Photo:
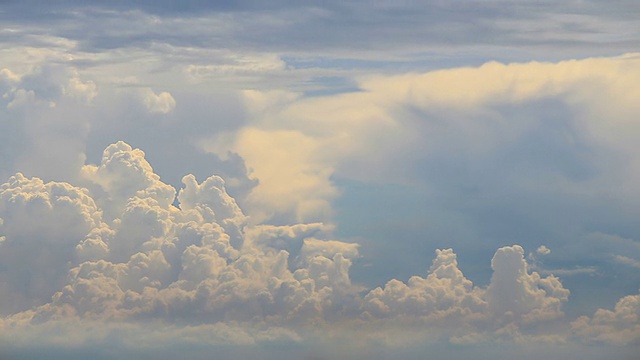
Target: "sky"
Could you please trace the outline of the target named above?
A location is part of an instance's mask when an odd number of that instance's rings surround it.
[[[635,359],[640,349],[640,145],[640,3],[634,0],[516,1],[431,0],[307,1],[18,1],[0,1],[0,358],[5,359],[431,359]]]

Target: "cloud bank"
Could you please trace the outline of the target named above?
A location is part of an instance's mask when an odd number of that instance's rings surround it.
[[[233,344],[306,341],[306,334],[336,327],[353,331],[362,339],[377,340],[384,336],[390,344],[424,340],[472,343],[489,340],[529,338],[538,341],[564,342],[571,334],[589,339],[622,343],[638,342],[638,296],[621,298],[614,311],[600,310],[591,318],[581,317],[572,323],[572,330],[561,327],[552,334],[538,325],[563,319],[562,304],[568,300],[569,292],[555,276],[544,277],[529,270],[523,247],[517,245],[498,248],[491,262],[493,275],[487,287],[476,286],[461,272],[453,249],[438,250],[426,277],[414,276],[407,283],[393,279],[384,286],[368,291],[350,280],[349,269],[359,254],[358,245],[331,239],[331,228],[319,223],[282,226],[251,225],[235,200],[226,193],[224,179],[214,175],[199,183],[192,174],[184,177],[180,192],[162,182],[140,151],[121,141],[106,147],[100,165],[84,165],[79,186],[61,182],[46,182],[17,173],[0,186],[0,248],[1,324],[0,341],[8,343],[74,346],[81,344],[108,342],[113,331],[131,333],[128,346],[157,340],[166,336],[207,337],[204,343]],[[411,339],[393,335],[392,328],[419,329]],[[137,333],[150,323],[159,329]]]

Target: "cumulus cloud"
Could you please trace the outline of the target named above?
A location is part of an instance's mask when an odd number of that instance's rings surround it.
[[[616,304],[614,310],[598,309],[592,317],[582,316],[573,322],[571,324],[574,334],[588,341],[602,342],[620,345],[634,343],[640,343],[640,294],[622,297]]]
[[[492,261],[494,275],[488,288],[476,286],[464,276],[451,249],[438,250],[427,277],[414,276],[406,284],[396,279],[361,296],[362,286],[352,283],[349,273],[353,260],[359,257],[359,245],[330,239],[331,227],[318,223],[287,225],[252,225],[233,198],[226,192],[224,179],[213,175],[199,184],[192,175],[185,176],[174,206],[175,189],[161,182],[142,152],[121,141],[106,147],[100,165],[86,165],[82,172],[84,187],[15,175],[0,187],[0,235],[0,252],[4,265],[0,272],[3,300],[4,326],[42,326],[52,322],[103,321],[134,324],[143,319],[153,319],[167,324],[182,323],[197,327],[228,323],[265,327],[270,335],[251,334],[253,341],[261,336],[280,338],[280,328],[297,339],[296,331],[309,326],[340,323],[358,328],[361,322],[422,324],[430,328],[437,322],[449,330],[464,323],[465,331],[444,332],[444,336],[492,336],[491,331],[507,327],[517,335],[521,326],[562,316],[560,306],[569,294],[557,278],[529,272],[520,245],[498,249]]]
[[[416,316],[436,319],[447,317],[484,317],[487,309],[487,303],[484,297],[484,289],[474,288],[472,282],[464,277],[463,273],[459,270],[456,256],[451,249],[436,251],[437,256],[430,268],[430,274],[425,278],[417,276],[410,278],[407,284],[395,279],[388,282],[384,288],[377,288],[368,293],[364,299],[363,308],[367,314],[376,317],[383,317],[400,315],[411,318]]]
[[[134,149],[129,145],[121,141],[107,147],[103,153],[101,165],[85,165],[81,171],[83,178],[87,180],[89,186],[98,186],[96,192],[100,191],[106,195],[100,199],[106,202],[103,207],[109,210],[113,207],[113,212],[107,212],[112,216],[118,216],[119,212],[128,201],[135,196],[139,199],[151,198],[166,207],[173,201],[175,194],[174,188],[160,181],[160,177],[155,173],[144,157],[144,152],[139,149]]]
[[[332,179],[336,175],[358,179],[369,176],[384,182],[409,182],[414,174],[396,170],[403,164],[395,160],[415,145],[425,151],[421,156],[440,158],[437,135],[430,138],[438,144],[417,145],[418,135],[439,129],[426,126],[415,115],[437,115],[434,109],[448,109],[457,103],[463,117],[446,124],[465,133],[470,123],[467,115],[490,110],[503,111],[494,105],[536,101],[550,87],[553,95],[582,104],[594,95],[587,89],[574,90],[587,76],[580,66],[601,71],[595,81],[608,85],[611,94],[621,94],[632,85],[608,82],[609,77],[637,61],[633,56],[556,64],[488,64],[482,67],[429,73],[416,77],[388,77],[362,80],[362,92],[315,98],[303,98],[291,93],[263,94],[248,91],[246,100],[251,111],[252,122],[212,148],[237,151],[261,182],[245,198],[250,217],[227,192],[224,179],[213,175],[199,182],[194,175],[185,175],[181,191],[162,181],[145,158],[145,153],[121,141],[106,147],[99,164],[80,166],[73,185],[62,183],[78,194],[87,194],[91,209],[81,212],[94,221],[72,234],[73,226],[55,227],[66,222],[53,216],[48,229],[34,227],[65,240],[58,252],[15,239],[38,236],[20,235],[18,225],[29,221],[11,217],[12,207],[2,217],[3,256],[13,259],[27,251],[54,253],[47,286],[20,287],[20,278],[37,277],[31,273],[3,272],[3,287],[7,292],[3,314],[12,314],[11,321],[24,318],[38,323],[63,318],[180,320],[195,324],[235,321],[276,325],[327,323],[343,318],[377,322],[398,321],[456,323],[466,325],[465,330],[446,334],[453,341],[467,342],[490,338],[486,331],[514,338],[535,328],[537,324],[562,318],[562,307],[569,294],[557,278],[530,271],[521,246],[499,248],[492,262],[493,276],[488,287],[475,286],[462,274],[452,250],[440,250],[427,277],[413,277],[406,283],[392,279],[385,286],[360,295],[363,287],[352,282],[348,272],[359,256],[359,246],[331,239],[331,226],[317,222],[331,218],[331,202],[339,193]],[[64,77],[62,83],[74,84],[83,97],[62,86],[47,87],[46,70],[41,84],[4,70],[2,83],[7,92],[20,86],[33,92],[35,99],[89,103],[97,99],[90,81]],[[527,127],[514,126],[515,133],[492,132],[482,120],[475,129],[481,135],[464,143],[483,155],[527,133]],[[8,191],[43,193],[37,197],[55,199],[54,182],[17,174],[4,186]],[[436,92],[430,84],[459,83],[463,77],[472,79],[468,92]],[[499,83],[481,91],[479,84],[500,74],[515,79],[513,84]],[[597,139],[617,150],[628,150],[605,136]],[[10,184],[24,182],[41,183],[42,191]],[[548,74],[544,81],[528,75],[527,71]],[[565,190],[571,174],[565,180],[552,183]],[[413,115],[404,117],[407,103],[412,104]],[[45,258],[33,266],[38,271],[48,263]],[[623,97],[617,100],[626,108],[633,105]],[[536,252],[542,256],[549,249],[541,246]],[[382,172],[398,178],[377,178]],[[526,180],[520,188],[531,190]],[[58,216],[70,213],[56,209]],[[588,189],[589,181],[578,183]],[[85,224],[76,217],[73,224]]]
[[[637,283],[632,274],[613,264],[616,254],[638,259],[637,249],[630,253],[601,245],[593,252],[587,234],[596,230],[633,234],[639,229],[632,209],[637,206],[637,142],[633,141],[637,126],[638,54],[630,54],[614,57],[545,62],[508,63],[490,62],[481,65],[398,75],[373,75],[357,78],[358,91],[324,96],[302,96],[294,92],[282,93],[253,91],[244,93],[250,119],[241,130],[210,137],[207,148],[221,155],[229,149],[242,156],[260,183],[250,192],[247,212],[257,218],[277,221],[324,221],[328,217],[355,234],[373,238],[377,249],[368,269],[355,262],[355,270],[372,287],[388,280],[383,274],[390,269],[409,276],[423,255],[413,249],[454,247],[463,251],[482,251],[487,237],[497,246],[519,239],[518,243],[531,250],[530,267],[543,277],[550,274],[571,277],[566,287],[583,288],[579,282],[589,276],[593,286],[614,286],[617,293],[608,300],[617,299]],[[533,296],[530,300],[546,309],[533,316],[557,317],[557,304],[543,304]],[[390,188],[374,184],[398,184],[406,191],[379,195]],[[398,234],[402,234],[404,252],[387,240]],[[536,252],[541,240],[552,253]],[[373,199],[364,210],[360,196]],[[607,301],[593,298],[602,308]],[[330,205],[338,199],[338,212]],[[579,302],[566,301],[570,308]],[[359,193],[350,198],[350,191]]]
[[[513,317],[525,323],[557,318],[563,315],[560,308],[562,303],[568,301],[569,291],[564,288],[558,278],[552,275],[542,279],[537,272],[529,273],[527,263],[524,257],[524,249],[518,245],[498,249],[491,262],[491,266],[494,271],[490,284],[487,290],[487,297],[490,310],[495,314],[502,316]]]
[[[487,288],[478,287],[465,277],[458,267],[456,254],[450,249],[436,251],[437,256],[430,268],[430,272],[426,278],[414,276],[406,284],[395,279],[388,282],[384,288],[375,288],[364,297],[363,306],[365,317],[382,318],[406,318],[413,324],[418,318],[428,323],[437,323],[444,328],[458,326],[449,332],[450,341],[473,342],[488,338],[505,336],[511,338],[522,336],[522,331],[531,324],[552,320],[564,316],[559,306],[568,300],[569,291],[563,287],[559,280],[553,276],[543,278],[537,273],[528,271],[523,249],[517,245],[509,247],[504,247],[497,250],[492,261],[493,276]],[[460,331],[460,327],[465,327],[466,331]]]
[[[172,95],[168,92],[164,91],[157,94],[151,89],[146,89],[141,91],[141,95],[142,101],[147,110],[151,113],[167,114],[173,110],[176,106],[176,102]]]
[[[74,187],[68,184],[44,183],[39,179],[27,179],[19,173],[3,186],[3,256],[14,259],[28,254],[17,247],[21,244],[62,241],[63,257],[55,259],[55,266],[41,261],[35,269],[34,279],[47,267],[62,268],[53,274],[67,278],[67,284],[53,294],[42,292],[36,299],[52,297],[52,301],[33,310],[34,321],[44,321],[70,315],[99,319],[138,317],[182,318],[197,322],[216,322],[225,320],[280,319],[322,320],[328,310],[342,303],[341,297],[350,292],[348,271],[351,263],[347,258],[357,256],[357,246],[332,240],[322,244],[320,239],[307,238],[321,228],[318,224],[276,228],[247,228],[247,218],[226,191],[222,178],[212,176],[200,184],[191,175],[183,177],[184,187],[177,196],[180,208],[173,206],[175,190],[159,180],[141,151],[119,141],[106,148],[100,165],[87,165],[82,169],[87,188]],[[279,248],[280,234],[290,234],[300,249],[300,266],[290,269],[288,251]],[[6,287],[23,280],[17,273],[3,273]],[[39,227],[28,226],[34,216],[41,218]],[[69,191],[80,200],[70,203]],[[50,205],[51,199],[62,201],[60,206]],[[245,227],[250,240],[245,244]],[[61,285],[57,277],[51,286]],[[43,222],[48,213],[52,221]]]
[[[37,178],[28,179],[19,173],[0,186],[0,233],[5,238],[0,244],[0,258],[3,265],[0,275],[1,296],[0,313],[5,314],[21,310],[47,302],[64,281],[70,264],[75,260],[74,247],[85,239],[89,234],[102,226],[102,218],[100,210],[87,190],[64,183],[51,182],[45,183]]]
[[[547,255],[551,253],[551,250],[544,245],[542,245],[536,249],[536,253],[540,255]]]
[[[0,94],[8,109],[16,110],[28,104],[34,104],[44,105],[51,108],[55,107],[61,102],[70,101],[89,105],[98,94],[97,87],[94,81],[86,79],[72,66],[65,66],[43,62],[21,73],[17,73],[8,68],[0,70]]]

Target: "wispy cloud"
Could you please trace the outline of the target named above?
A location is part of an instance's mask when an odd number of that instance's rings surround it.
[[[633,267],[640,268],[640,260],[634,259],[626,256],[620,255],[613,255],[613,260],[621,264],[627,265]]]

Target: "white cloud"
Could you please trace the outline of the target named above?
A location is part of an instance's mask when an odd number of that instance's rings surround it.
[[[141,90],[140,94],[143,103],[147,110],[151,113],[167,114],[175,109],[176,102],[172,95],[168,92],[164,91],[157,94],[151,89],[147,88],[148,89]]]
[[[5,238],[0,244],[0,261],[4,264],[0,276],[1,298],[0,313],[5,314],[27,309],[47,302],[63,283],[70,265],[75,260],[74,247],[88,236],[93,230],[102,227],[101,212],[87,190],[66,183],[44,182],[37,178],[28,179],[19,173],[0,186],[0,216],[3,220],[0,225],[0,234]]]
[[[527,323],[558,318],[563,315],[560,308],[562,303],[568,301],[569,291],[564,288],[558,278],[551,275],[543,279],[536,271],[529,274],[528,265],[524,257],[524,250],[518,244],[510,247],[505,247],[498,249],[491,262],[491,266],[494,271],[490,284],[487,290],[487,298],[490,310],[498,316],[512,317],[522,322]]]
[[[362,91],[319,97],[298,97],[294,94],[244,92],[251,121],[240,131],[217,136],[209,140],[203,147],[222,155],[229,149],[241,155],[260,182],[250,196],[254,205],[263,209],[261,219],[273,216],[267,209],[294,214],[288,217],[309,220],[324,220],[332,214],[327,204],[338,194],[332,178],[348,178],[360,181],[422,185],[437,192],[440,188],[466,182],[485,191],[491,191],[501,179],[510,178],[508,189],[525,197],[540,192],[545,194],[562,193],[564,197],[579,196],[586,201],[600,201],[608,197],[621,198],[636,191],[629,179],[637,178],[636,162],[631,155],[636,147],[629,135],[638,131],[634,123],[635,96],[639,76],[638,55],[631,54],[614,58],[592,58],[551,63],[536,62],[504,64],[493,61],[477,67],[468,67],[392,76],[363,76],[357,85]],[[465,179],[448,179],[458,172],[471,174]],[[499,172],[486,172],[490,166],[498,166]],[[496,158],[505,158],[506,164],[496,165]],[[538,110],[546,101],[555,105]],[[436,165],[455,174],[441,173]],[[614,153],[618,161],[605,161]],[[603,190],[615,187],[620,190],[613,192]],[[435,182],[444,177],[443,184]]]
[[[536,253],[540,255],[547,255],[551,253],[551,250],[544,245],[542,245],[536,249]]]
[[[138,319],[152,319],[168,325],[175,321],[197,327],[227,323],[238,324],[239,328],[263,326],[266,332],[247,336],[250,340],[287,338],[300,339],[297,331],[309,326],[340,324],[356,329],[367,322],[390,329],[402,323],[424,326],[446,338],[459,339],[526,336],[525,325],[561,317],[560,305],[567,299],[568,292],[554,276],[543,278],[528,271],[523,249],[518,245],[498,249],[492,261],[494,275],[488,288],[476,287],[462,274],[452,249],[438,250],[427,277],[414,276],[406,284],[395,279],[361,297],[362,286],[352,284],[349,273],[353,260],[359,257],[358,245],[324,238],[332,227],[316,223],[287,226],[251,225],[233,198],[229,196],[220,177],[213,176],[200,183],[191,175],[183,177],[184,187],[177,196],[179,207],[173,206],[174,189],[160,181],[141,151],[119,141],[106,148],[100,165],[85,165],[83,172],[87,188],[26,178],[19,173],[2,186],[0,209],[1,233],[5,238],[0,244],[4,267],[0,271],[5,326],[31,327],[57,323],[62,326],[69,321],[116,321],[135,327]],[[30,283],[36,287],[37,279],[47,279],[45,288],[22,289],[19,284],[31,275]],[[31,274],[20,273],[26,260]],[[29,310],[25,300],[36,306]]]
[[[427,322],[445,318],[462,318],[468,321],[480,318],[485,318],[487,314],[487,305],[483,289],[473,287],[472,282],[464,277],[463,273],[458,269],[456,256],[451,249],[436,251],[437,256],[430,268],[430,274],[425,278],[415,276],[410,279],[407,284],[395,279],[388,282],[384,288],[377,288],[368,293],[364,299],[363,308],[367,316],[380,317],[394,317],[399,316],[408,318],[421,317]]]
[[[395,279],[388,282],[384,288],[374,289],[365,296],[363,306],[365,317],[384,318],[402,318],[414,324],[418,318],[426,324],[435,323],[455,342],[462,341],[466,342],[498,337],[515,338],[523,336],[523,332],[529,324],[553,320],[564,316],[559,307],[568,299],[569,291],[563,287],[559,280],[553,276],[542,278],[535,272],[529,273],[523,256],[524,252],[520,246],[498,248],[492,261],[493,275],[490,285],[486,289],[474,286],[470,280],[466,279],[458,267],[456,256],[451,249],[436,251],[437,255],[426,278],[415,276],[406,284]],[[461,332],[460,327],[466,328]]]
[[[40,263],[41,267],[61,268],[55,274],[63,277],[68,268],[68,282],[53,295],[52,302],[41,306],[32,312],[33,320],[38,322],[73,316],[101,319],[136,316],[153,317],[181,317],[198,323],[234,320],[275,319],[307,322],[333,316],[332,304],[339,304],[343,293],[351,292],[348,272],[351,262],[345,258],[357,256],[356,245],[343,244],[337,241],[304,240],[323,228],[317,225],[302,225],[290,227],[246,227],[246,217],[235,202],[226,192],[222,178],[212,176],[199,185],[191,174],[183,179],[185,186],[177,196],[181,208],[172,206],[174,189],[161,182],[144,157],[144,153],[121,141],[106,147],[100,166],[88,165],[83,168],[84,178],[90,190],[52,183],[45,184],[38,179],[28,180],[18,174],[3,186],[3,196],[6,200],[3,209],[3,254],[15,258],[22,254],[8,252],[24,236],[35,241],[34,248],[40,246],[37,235],[50,234],[39,241],[52,241],[59,237],[69,244],[65,257],[54,259],[58,264]],[[280,238],[277,232],[299,236],[305,261],[291,270],[288,263],[289,253],[283,250],[276,251]],[[82,195],[80,204],[91,207],[74,216],[73,208],[52,207],[45,201],[53,195],[61,196],[62,205],[67,203],[69,188]],[[36,206],[42,198],[45,211],[20,210],[15,199],[25,198]],[[52,224],[41,223],[41,227],[29,227],[33,216],[45,217],[47,208],[51,212]],[[15,273],[3,273],[3,287],[9,286],[18,279]],[[53,294],[46,292],[37,298],[41,300]],[[245,227],[251,239],[245,244]],[[33,231],[31,236],[24,235],[19,231]],[[87,217],[87,221],[79,221],[80,213]],[[59,279],[50,286],[61,286]]]
[[[98,94],[96,84],[91,80],[83,82],[80,78],[74,77],[69,79],[69,83],[63,90],[65,95],[84,103],[91,103]]]
[[[86,165],[82,167],[81,174],[89,187],[94,187],[94,193],[107,195],[99,197],[99,201],[108,218],[118,217],[122,208],[134,196],[143,199],[148,197],[158,202],[161,206],[165,207],[173,201],[175,194],[175,189],[168,185],[161,182],[159,176],[154,173],[149,163],[145,160],[143,151],[139,149],[132,149],[130,145],[121,141],[111,145],[104,150],[100,165]]]
[[[237,152],[246,160],[252,175],[259,179],[258,186],[249,194],[247,201],[252,211],[251,215],[259,221],[271,218],[284,218],[287,222],[296,221],[317,221],[326,220],[331,217],[330,201],[338,195],[338,191],[330,180],[333,168],[323,160],[324,149],[321,142],[298,131],[267,131],[255,128],[249,128],[239,132],[231,150]]]
[[[583,316],[571,323],[574,334],[586,340],[591,341],[610,343],[620,345],[632,343],[640,343],[640,294],[623,297],[617,302],[613,311],[604,309],[598,309],[592,317]]]

